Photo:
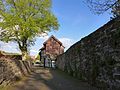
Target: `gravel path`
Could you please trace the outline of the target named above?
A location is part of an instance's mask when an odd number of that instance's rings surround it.
[[[92,87],[86,83],[84,82],[78,81],[80,80],[75,79],[70,76],[69,76],[62,72],[58,70],[45,69],[41,68],[35,68],[35,73],[34,73],[30,75],[24,80],[23,80],[18,83],[17,82],[14,86],[13,85],[11,90],[97,90],[96,88]]]

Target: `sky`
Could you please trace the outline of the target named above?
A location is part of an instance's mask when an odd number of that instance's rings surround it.
[[[58,23],[59,21],[60,26],[58,31],[53,31],[47,33],[49,34],[41,37],[36,37],[36,40],[35,45],[30,48],[30,55],[34,56],[38,54],[39,50],[42,46],[43,42],[44,42],[52,35],[53,35],[62,42],[65,47],[65,51],[72,45],[78,41],[82,38],[88,35],[96,30],[102,26],[109,21],[111,16],[109,12],[106,12],[100,15],[95,14],[91,11],[90,10],[84,2],[84,0],[52,0],[52,11],[57,18],[58,18]],[[19,49],[17,44],[12,42],[6,43],[0,42],[0,50],[3,50],[7,52],[18,53],[20,53]]]

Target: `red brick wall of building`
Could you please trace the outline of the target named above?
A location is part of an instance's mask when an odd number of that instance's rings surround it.
[[[55,39],[51,38],[52,39],[49,39],[45,45],[46,54],[59,55],[61,50],[61,46]]]

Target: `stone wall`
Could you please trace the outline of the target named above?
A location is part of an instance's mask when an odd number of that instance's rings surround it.
[[[3,55],[1,51],[0,52],[0,57],[4,56]]]
[[[114,90],[120,89],[120,21],[119,19],[115,19],[110,21],[109,22],[94,32],[84,38],[83,38],[72,46],[63,54],[58,57],[56,63],[58,68],[70,74],[71,75],[76,77],[82,80],[87,81],[91,84],[101,88]]]
[[[18,54],[11,54],[13,53],[10,54],[6,52],[2,51],[0,51],[0,59],[2,57],[12,59],[22,60],[22,55]]]
[[[1,57],[0,60],[0,85],[5,86],[17,80],[21,79],[23,75],[28,75],[32,70],[32,66],[30,62],[28,61],[23,61],[15,59],[5,58],[6,57]]]

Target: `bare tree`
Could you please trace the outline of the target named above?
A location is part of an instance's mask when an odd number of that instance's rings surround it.
[[[112,7],[112,12],[114,17],[120,17],[120,0]]]
[[[85,2],[91,10],[95,13],[100,14],[105,12],[106,11],[110,9],[114,17],[116,17],[120,15],[120,0],[85,0]]]

